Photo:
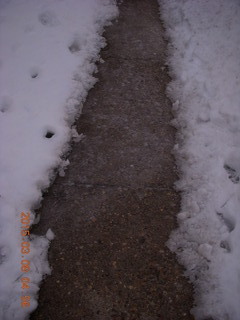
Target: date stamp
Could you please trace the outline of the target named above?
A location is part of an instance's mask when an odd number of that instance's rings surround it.
[[[20,216],[21,226],[21,257],[22,257],[20,266],[21,272],[25,274],[20,280],[21,282],[21,287],[22,291],[21,298],[21,307],[26,308],[26,307],[30,307],[30,296],[26,294],[27,289],[31,288],[30,287],[30,279],[28,275],[28,273],[30,270],[30,261],[27,259],[31,249],[30,246],[30,242],[29,238],[30,234],[30,214],[28,211],[27,213],[21,212]]]

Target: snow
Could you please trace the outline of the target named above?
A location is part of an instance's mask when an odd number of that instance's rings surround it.
[[[53,240],[55,236],[52,230],[50,229],[49,228],[46,234],[46,238],[51,241]]]
[[[47,251],[50,242],[55,236],[50,229],[45,236],[37,236],[31,235],[30,252],[25,258],[29,260],[31,269],[27,274],[21,272],[21,255],[20,216],[21,212],[31,212],[31,223],[34,222],[35,210],[39,207],[42,199],[42,191],[48,187],[54,176],[54,169],[59,168],[60,174],[64,175],[64,168],[70,163],[62,157],[69,147],[69,142],[71,138],[78,141],[82,138],[71,125],[80,112],[88,91],[95,84],[96,80],[92,75],[96,70],[95,62],[99,59],[99,51],[105,44],[105,39],[101,36],[104,26],[117,16],[117,8],[114,0],[0,0],[0,114],[0,279],[0,320],[16,320],[27,319],[29,314],[36,308],[37,304],[36,300],[40,282],[45,274],[51,273],[47,260]],[[29,290],[24,289],[24,294],[32,296],[30,306],[24,308],[20,306],[22,292],[20,280],[21,276],[28,276],[31,281]]]
[[[172,124],[178,129],[177,143],[174,149],[180,172],[180,178],[176,185],[177,189],[181,191],[182,195],[181,211],[178,216],[179,228],[173,232],[168,243],[169,248],[177,253],[179,260],[186,267],[186,274],[194,285],[195,289],[195,306],[192,311],[196,319],[233,320],[239,320],[240,314],[240,186],[240,66],[240,2],[236,0],[159,0],[161,17],[165,24],[167,35],[170,42],[168,60],[169,69],[172,80],[168,87],[167,92],[173,103],[173,110],[175,117]]]

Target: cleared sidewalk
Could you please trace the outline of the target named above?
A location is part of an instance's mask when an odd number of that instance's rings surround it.
[[[176,215],[179,210],[180,198],[173,188],[173,184],[177,179],[175,163],[171,153],[174,143],[175,130],[169,124],[171,118],[171,105],[165,94],[166,86],[169,80],[165,66],[166,44],[163,38],[164,32],[160,19],[157,0],[125,0],[120,6],[120,17],[104,32],[108,45],[100,54],[105,63],[99,64],[98,82],[90,92],[77,125],[79,132],[84,134],[85,138],[74,146],[69,158],[70,164],[64,177],[58,177],[45,197],[41,211],[41,221],[32,232],[42,234],[50,227],[56,236],[51,245],[49,256],[50,264],[53,270],[52,275],[46,278],[40,290],[39,307],[32,316],[31,320],[156,320],[170,320],[193,319],[189,312],[192,306],[192,288],[183,276],[184,271],[177,262],[175,256],[164,246],[171,232],[176,226]]]

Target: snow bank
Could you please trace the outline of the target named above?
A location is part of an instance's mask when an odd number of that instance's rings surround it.
[[[168,87],[168,93],[172,100],[175,117],[173,123],[178,129],[178,142],[174,149],[181,175],[176,185],[182,193],[182,202],[181,211],[178,216],[179,227],[172,235],[168,244],[171,249],[176,252],[181,262],[185,265],[187,274],[195,286],[195,298],[196,306],[193,310],[196,319],[235,320],[240,320],[240,153],[240,2],[236,0],[159,0],[162,16],[170,42],[168,63],[173,80]]]
[[[24,289],[24,294],[31,296],[30,308],[22,308],[20,304],[22,292],[20,278],[26,275],[21,273],[21,236],[20,213],[30,211],[32,223],[34,219],[34,211],[39,205],[42,199],[42,190],[48,187],[53,176],[53,170],[57,167],[63,168],[67,163],[61,159],[72,136],[76,138],[76,130],[70,128],[76,116],[80,114],[82,104],[89,90],[94,84],[96,80],[92,75],[96,68],[94,63],[99,57],[99,51],[106,43],[101,35],[104,26],[117,15],[117,7],[113,0],[0,0],[0,85],[1,89],[0,98],[0,276],[0,319],[4,320],[25,319],[31,311],[35,309],[37,304],[36,299],[39,284],[44,274],[51,273],[47,261],[47,249],[53,236],[50,230],[45,237],[31,236],[31,252],[25,258],[30,260],[31,270],[27,274],[31,281],[29,290]]]

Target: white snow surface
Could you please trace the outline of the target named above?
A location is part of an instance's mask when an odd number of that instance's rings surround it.
[[[173,232],[168,243],[169,248],[176,252],[181,262],[186,268],[186,274],[191,280],[195,287],[195,306],[192,311],[196,319],[233,320],[240,320],[240,186],[239,182],[240,172],[240,0],[159,0],[161,16],[164,22],[168,38],[170,42],[169,49],[168,64],[172,80],[167,91],[173,102],[173,108],[175,116],[173,123],[178,130],[177,141],[174,151],[178,162],[180,173],[180,179],[175,186],[182,192],[181,211],[178,216],[179,228]]]
[[[54,169],[58,168],[62,171],[68,162],[62,159],[67,149],[71,137],[77,139],[78,135],[72,126],[74,119],[81,113],[81,106],[85,99],[88,91],[94,84],[96,80],[92,75],[96,68],[95,63],[99,58],[99,51],[106,44],[102,35],[104,25],[109,24],[110,20],[117,16],[117,8],[115,0],[0,0],[0,160],[0,316],[0,320],[16,320],[27,319],[29,315],[37,306],[37,294],[43,275],[51,272],[47,259],[47,250],[50,242],[54,237],[53,231],[49,230],[46,236],[31,236],[31,252],[25,258],[30,260],[31,271],[26,274],[21,274],[21,260],[20,213],[30,211],[33,223],[35,215],[34,211],[38,208],[42,199],[42,191],[48,187],[54,174]],[[30,290],[25,289],[24,294],[31,296],[31,306],[23,309],[20,304],[21,289],[19,280],[23,276],[27,276],[31,279]]]

